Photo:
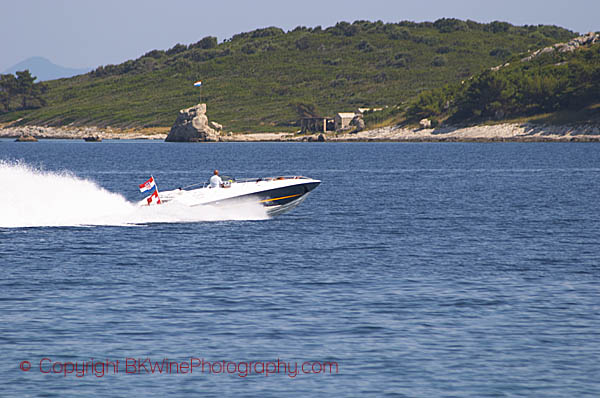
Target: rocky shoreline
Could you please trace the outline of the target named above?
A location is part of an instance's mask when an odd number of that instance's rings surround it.
[[[600,126],[594,125],[572,126],[562,126],[540,125],[525,123],[506,123],[493,125],[484,125],[469,127],[447,127],[423,129],[414,129],[398,127],[386,127],[378,129],[359,132],[355,134],[346,134],[336,137],[332,137],[330,141],[388,141],[411,142],[600,142]]]
[[[220,133],[215,141],[224,142],[316,142],[320,141],[337,142],[600,142],[600,125],[566,126],[553,126],[522,123],[505,123],[503,124],[468,127],[447,127],[432,129],[414,129],[402,127],[386,127],[354,133],[335,133],[309,135],[290,133],[252,133],[244,134]],[[96,135],[102,139],[131,139],[166,140],[168,133],[167,128],[121,130],[117,129],[92,127],[61,127],[20,126],[0,128],[0,138],[17,138],[23,136],[30,136],[39,139],[82,139]]]
[[[93,126],[79,127],[57,127],[35,126],[8,126],[6,127],[0,127],[0,138],[18,138],[23,136],[27,137],[30,136],[39,139],[84,139],[88,137],[98,137],[101,139],[159,139],[164,140],[167,134],[164,132],[169,129],[132,129],[126,130],[107,128],[101,128]]]

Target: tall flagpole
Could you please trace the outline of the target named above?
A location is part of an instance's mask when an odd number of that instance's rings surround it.
[[[202,81],[198,80],[200,81],[195,82],[194,85],[196,87],[201,88],[202,86]],[[201,94],[199,94],[200,103],[202,103]],[[199,90],[199,93],[201,93],[201,90]]]

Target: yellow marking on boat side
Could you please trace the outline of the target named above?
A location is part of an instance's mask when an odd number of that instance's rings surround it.
[[[282,197],[270,199],[262,200],[258,203],[261,203],[275,201],[290,198],[300,196],[303,194],[295,194],[297,195],[293,195]]]

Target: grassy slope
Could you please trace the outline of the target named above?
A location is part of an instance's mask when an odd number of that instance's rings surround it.
[[[442,91],[437,89],[425,91],[417,98],[406,114],[402,111],[390,112],[399,122],[408,121],[414,122],[423,117],[445,120],[452,124],[484,124],[503,122],[528,122],[548,124],[574,124],[597,123],[600,119],[600,42],[593,45],[584,46],[572,52],[563,52],[555,51],[549,54],[542,54],[529,61],[521,60],[522,57],[513,57],[506,66],[496,71],[485,70],[460,84],[448,85]],[[441,107],[443,103],[451,104],[448,108]],[[498,118],[497,110],[502,112]]]
[[[235,36],[211,49],[189,48],[177,53],[173,51],[160,52],[131,61],[106,76],[96,73],[48,82],[47,106],[37,110],[7,114],[0,117],[0,122],[23,117],[23,123],[57,125],[70,124],[127,127],[171,126],[179,110],[199,102],[207,102],[209,117],[223,124],[228,131],[278,131],[294,129],[297,117],[292,104],[299,102],[315,104],[322,114],[331,115],[339,111],[350,111],[360,106],[394,106],[410,99],[421,91],[464,79],[481,70],[501,63],[512,54],[534,49],[573,37],[572,32],[557,27],[514,27],[508,24],[488,25],[450,20],[450,24],[410,23],[390,24],[359,22],[352,24],[340,24],[326,30],[297,29],[290,32],[263,37],[265,30]],[[194,88],[191,83],[201,78],[205,85],[200,89]],[[490,52],[498,48],[510,51],[493,56]],[[431,65],[437,56],[445,66]]]

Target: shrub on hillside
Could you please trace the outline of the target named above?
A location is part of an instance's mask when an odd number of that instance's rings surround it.
[[[189,45],[189,49],[195,49],[193,48],[204,49],[212,49],[217,47],[218,44],[217,37],[208,36],[206,37],[205,37],[199,41],[193,44]]]
[[[433,60],[431,64],[432,66],[439,67],[445,66],[447,64],[447,60],[445,56],[441,55],[440,56],[436,56]]]

